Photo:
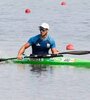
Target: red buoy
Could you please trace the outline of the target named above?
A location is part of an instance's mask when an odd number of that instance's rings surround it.
[[[28,14],[32,12],[31,11],[30,9],[26,9],[25,12],[26,13]]]
[[[65,6],[66,4],[66,2],[62,1],[60,4],[60,5]]]
[[[66,46],[66,50],[74,50],[74,48],[73,44],[69,44]]]

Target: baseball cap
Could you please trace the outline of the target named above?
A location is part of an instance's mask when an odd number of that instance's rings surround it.
[[[47,23],[43,23],[38,27],[42,27],[46,29],[49,29],[49,25]]]

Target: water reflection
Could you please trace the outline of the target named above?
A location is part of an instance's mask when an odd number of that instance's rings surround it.
[[[31,64],[33,65],[29,64],[24,65],[26,64],[18,64],[18,70],[22,71],[28,69],[29,68],[31,72],[33,72],[41,74],[43,72],[49,71],[51,73],[53,70],[53,66],[49,65],[45,65],[39,64],[35,65],[37,64]]]
[[[22,65],[18,65],[18,70],[22,72],[24,72],[33,77],[47,77],[47,75],[53,75],[54,71],[55,68],[51,65],[43,65],[39,64],[41,65],[37,64],[38,65],[33,64],[33,65],[28,64],[24,65],[26,64],[20,64]]]
[[[38,73],[42,71],[47,71],[47,66],[45,65],[38,64],[40,65],[30,65],[32,69],[31,70],[31,71],[35,72],[39,72]]]

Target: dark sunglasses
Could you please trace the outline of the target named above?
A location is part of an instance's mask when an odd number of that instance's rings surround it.
[[[42,32],[49,30],[47,29],[46,29],[40,26],[39,29],[40,31],[44,31]]]

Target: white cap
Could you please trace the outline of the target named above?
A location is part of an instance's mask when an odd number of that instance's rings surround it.
[[[49,25],[46,23],[42,23],[40,26],[44,28],[49,29]]]

